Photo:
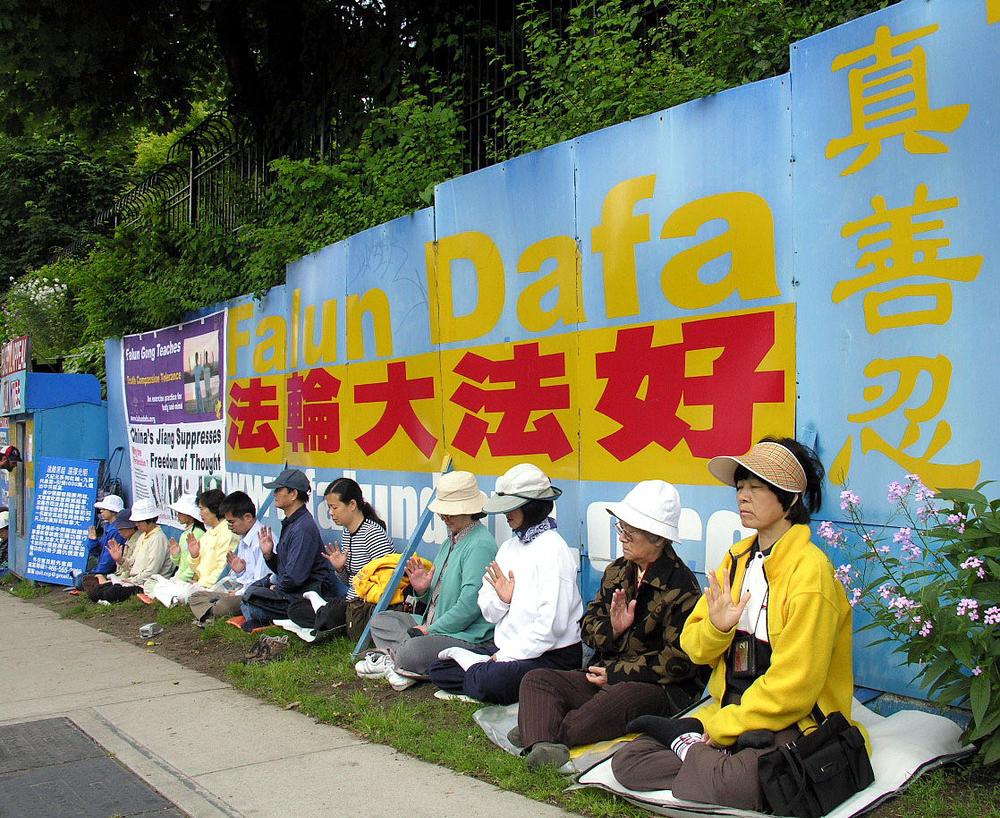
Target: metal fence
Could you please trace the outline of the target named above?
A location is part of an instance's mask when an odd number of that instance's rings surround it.
[[[124,194],[98,218],[98,225],[111,227],[138,222],[150,207],[160,207],[163,215],[171,224],[209,224],[236,229],[247,221],[269,181],[268,161],[277,158],[250,136],[238,130],[224,114],[213,114],[170,147],[165,164]],[[493,164],[506,148],[498,96],[514,101],[521,94],[531,94],[530,82],[523,89],[509,80],[505,67],[522,68],[525,41],[518,22],[518,0],[480,0],[478,15],[452,21],[446,43],[432,54],[427,63],[439,77],[449,77],[460,84],[464,146],[463,161],[466,173]],[[292,158],[334,158],[343,140],[335,124],[329,122],[320,133],[304,135]],[[550,0],[534,4],[537,11],[548,15],[551,26],[562,29],[568,13],[580,0]]]

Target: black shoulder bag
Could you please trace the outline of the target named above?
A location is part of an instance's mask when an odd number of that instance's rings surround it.
[[[874,775],[862,733],[838,711],[825,717],[817,705],[812,711],[818,726],[797,739],[760,757],[758,764],[758,779],[767,806],[774,815],[802,818],[819,818],[874,782]]]

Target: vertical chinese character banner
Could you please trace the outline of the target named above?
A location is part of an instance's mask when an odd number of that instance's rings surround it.
[[[790,84],[785,76],[728,91],[576,139],[577,218],[582,250],[583,303],[576,382],[581,423],[581,519],[592,569],[592,584],[607,562],[622,555],[605,508],[608,500],[620,500],[638,480],[663,479],[678,487],[683,507],[678,553],[698,573],[716,565],[741,531],[733,491],[717,484],[706,469],[707,460],[720,453],[742,454],[761,436],[795,434],[795,285],[792,272],[791,215]]]
[[[122,338],[122,371],[132,477],[132,502],[152,497],[159,509],[162,522],[177,526],[176,518],[168,506],[182,494],[196,494],[206,488],[225,488],[225,421],[223,413],[223,390],[225,386],[225,347],[226,313],[221,311],[177,326]]]
[[[39,457],[36,463],[36,477],[34,507],[28,544],[26,578],[62,585],[71,585],[74,572],[82,572],[87,566],[87,531],[93,520],[93,506],[96,501],[98,465],[95,461]]]
[[[1000,473],[1000,453],[995,432],[996,387],[992,373],[1000,300],[996,219],[1000,159],[996,133],[1000,107],[994,84],[1000,47],[1000,25],[988,18],[986,0],[933,0],[903,3],[794,45],[792,51],[796,274],[802,283],[799,296],[800,424],[817,428],[819,452],[834,484],[825,516],[835,520],[843,516],[836,502],[837,489],[847,485],[861,497],[866,521],[884,520],[889,506],[887,483],[917,474],[928,487],[969,487]],[[873,686],[896,690],[912,673],[895,669],[878,650],[858,651],[859,678]]]

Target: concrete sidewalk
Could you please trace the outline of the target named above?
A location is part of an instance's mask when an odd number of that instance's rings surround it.
[[[443,818],[473,814],[478,818],[553,817],[568,813],[362,740],[339,728],[318,724],[301,713],[286,711],[241,694],[223,682],[142,650],[80,623],[61,619],[49,610],[0,593],[0,665],[3,669],[0,724],[10,724],[55,716],[68,717],[150,785],[194,818],[225,816],[329,816],[333,814]]]

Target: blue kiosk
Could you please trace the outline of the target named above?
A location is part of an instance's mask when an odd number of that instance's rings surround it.
[[[100,382],[93,375],[27,372],[23,411],[8,416],[10,442],[20,450],[23,460],[10,474],[10,518],[9,569],[19,576],[24,576],[27,565],[31,521],[33,517],[36,480],[35,465],[39,458],[50,457],[95,461],[99,463],[108,457],[107,403],[102,400]]]

